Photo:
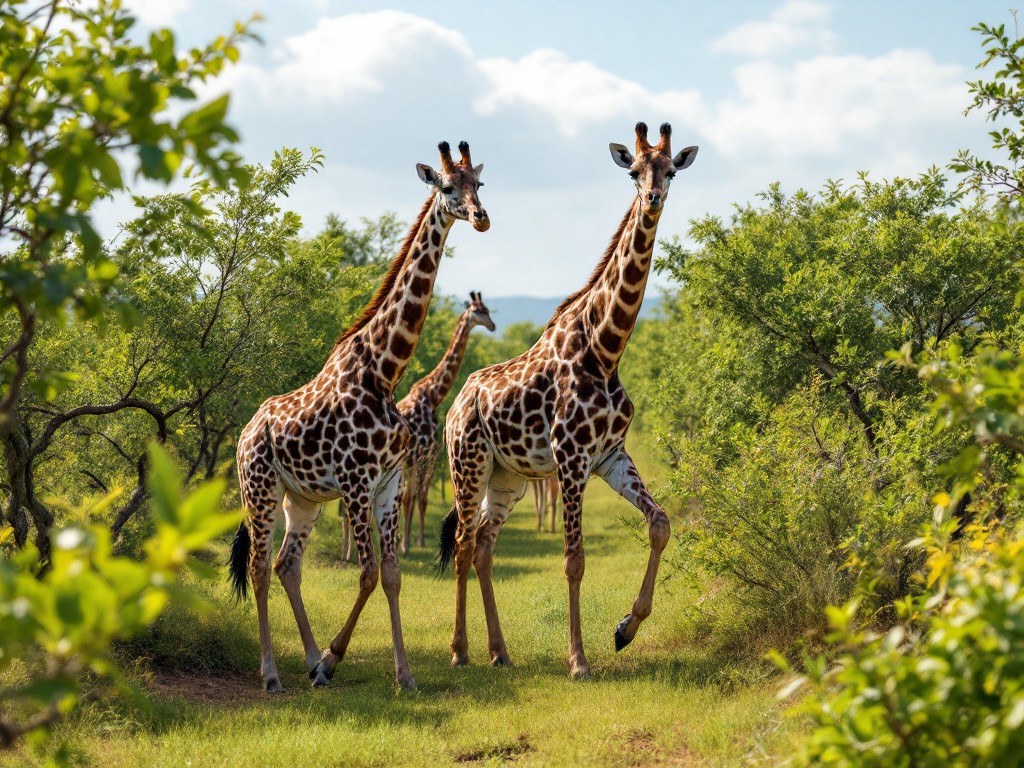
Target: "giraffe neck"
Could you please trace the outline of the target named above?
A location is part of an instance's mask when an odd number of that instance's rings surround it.
[[[445,242],[454,220],[439,207],[437,194],[432,194],[411,229],[401,250],[362,319],[339,340],[339,344],[351,335],[357,334],[366,346],[368,365],[388,393],[392,393],[407,368],[417,345],[427,312]]]
[[[602,271],[593,284],[587,300],[589,312],[585,316],[591,317],[590,340],[591,347],[602,369],[607,373],[615,371],[636,323],[650,272],[651,262],[660,212],[652,216],[641,211],[640,202],[637,198],[624,220],[621,232]]]
[[[466,312],[459,319],[450,345],[436,367],[420,381],[432,408],[436,409],[448,394],[456,377],[469,341],[471,327],[469,321],[471,312]]]

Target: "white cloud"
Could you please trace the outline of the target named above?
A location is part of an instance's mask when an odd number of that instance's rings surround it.
[[[912,141],[938,124],[962,120],[959,113],[966,98],[962,71],[958,66],[942,65],[922,51],[895,50],[878,57],[851,56],[818,56],[787,67],[763,62],[741,65],[734,70],[739,96],[716,105],[708,129],[714,143],[725,153],[737,155],[768,150],[790,157],[812,154],[841,153],[848,142],[876,142],[883,145]]]
[[[264,66],[244,61],[228,70],[209,90],[219,92],[228,89],[244,97],[256,97],[264,102],[278,104],[298,103],[320,108],[326,103],[339,104],[367,94],[379,93],[387,88],[401,91],[403,79],[420,87],[429,72],[436,76],[436,87],[444,89],[449,72],[465,67],[473,55],[463,34],[421,17],[393,10],[319,18],[309,31],[288,37],[274,50],[271,64]]]
[[[803,48],[825,50],[832,44],[833,36],[827,26],[829,10],[826,4],[817,0],[789,0],[773,13],[768,21],[754,21],[741,24],[713,42],[712,47],[716,51],[747,56],[760,57],[781,54]]]
[[[916,173],[947,158],[985,131],[963,119],[965,71],[922,51],[894,50],[875,56],[831,54],[827,49],[827,8],[819,2],[789,2],[771,20],[808,33],[796,55],[766,59],[729,57],[725,71],[689,73],[684,89],[657,89],[623,75],[617,63],[601,64],[546,48],[506,57],[479,56],[457,29],[407,13],[385,11],[321,18],[246,54],[203,92],[204,99],[227,88],[233,92],[230,120],[244,136],[243,154],[253,162],[266,161],[280,145],[324,148],[327,168],[298,185],[288,203],[313,230],[331,210],[352,221],[391,209],[410,220],[428,192],[415,178],[415,162],[437,163],[434,141],[468,139],[475,161],[487,164],[482,197],[494,223],[485,236],[459,225],[451,237],[459,256],[441,270],[439,289],[462,294],[471,287],[492,295],[566,293],[578,287],[601,254],[633,192],[629,178],[608,158],[607,141],[631,143],[634,121],[672,122],[676,147],[701,144],[699,160],[676,184],[660,230],[665,236],[686,231],[688,219],[709,212],[727,216],[733,202],[750,200],[776,179],[790,192],[800,187],[818,191],[826,178],[848,178],[864,168],[877,178]]]
[[[468,59],[471,55],[470,47],[462,34],[421,17],[398,11],[387,10],[318,20],[315,27],[307,33],[287,38],[277,57],[282,63],[274,72],[278,84],[294,84],[309,91],[309,95],[339,101],[354,93],[380,91],[390,76],[411,69],[420,69],[428,65],[431,51],[443,50]],[[439,71],[439,85],[444,83],[444,73]]]
[[[483,115],[493,115],[504,109],[512,109],[525,106],[546,113],[566,136],[575,136],[586,125],[607,120],[618,115],[635,115],[651,111],[659,107],[678,113],[693,112],[699,108],[700,96],[696,91],[652,93],[638,83],[622,78],[586,61],[573,61],[560,52],[551,50],[537,50],[515,61],[497,58],[480,60],[479,65],[489,81],[490,89],[475,100],[475,107]]]
[[[191,0],[125,0],[124,7],[140,20],[144,24],[150,27],[164,27],[172,25],[186,11],[191,7]]]

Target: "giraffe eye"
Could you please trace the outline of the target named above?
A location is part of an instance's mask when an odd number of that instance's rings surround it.
[[[629,175],[631,179],[635,180],[638,179],[639,173],[638,171],[630,171]]]
[[[484,186],[484,183],[478,181],[477,186],[478,189]]]
[[[674,179],[675,175],[675,173],[667,173],[666,175],[666,179],[670,180]]]
[[[441,190],[444,194],[451,194],[453,191],[453,186],[449,185],[445,186],[443,186]]]

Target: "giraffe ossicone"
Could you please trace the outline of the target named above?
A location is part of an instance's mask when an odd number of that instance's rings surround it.
[[[261,650],[261,676],[267,692],[283,690],[272,652],[268,610],[272,540],[279,513],[285,514],[285,536],[273,566],[290,601],[303,645],[306,665],[314,685],[326,685],[344,655],[363,607],[380,580],[389,604],[396,682],[405,689],[416,686],[405,653],[399,606],[401,580],[396,553],[399,505],[402,493],[402,465],[410,434],[394,402],[394,391],[413,354],[423,326],[448,233],[456,220],[469,220],[477,231],[486,231],[490,220],[478,197],[481,166],[473,167],[464,141],[461,161],[453,162],[447,142],[440,143],[441,171],[419,163],[416,173],[432,190],[373,298],[355,323],[338,338],[321,372],[296,391],[268,398],[242,431],[236,448],[240,491],[246,514],[231,550],[230,573],[237,594],[244,598],[250,578],[256,598]],[[321,651],[314,639],[301,595],[301,561],[306,544],[324,501],[340,499],[339,511],[350,520],[359,560],[359,588],[347,621],[327,649]],[[378,567],[371,534],[374,522],[380,533],[381,562]]]
[[[513,506],[524,495],[528,481],[557,475],[565,527],[564,570],[569,584],[570,672],[575,678],[589,675],[580,628],[580,585],[585,567],[581,523],[583,492],[591,475],[599,476],[645,515],[651,550],[640,590],[629,614],[615,628],[614,641],[617,651],[629,643],[650,611],[660,556],[669,539],[669,518],[647,490],[624,446],[634,409],[617,375],[618,364],[635,325],[648,279],[657,227],[675,173],[692,165],[698,147],[688,147],[672,156],[670,125],[662,124],[658,145],[649,144],[646,124],[636,124],[635,154],[622,144],[609,144],[613,162],[629,171],[637,195],[584,288],[568,297],[557,309],[536,344],[522,355],[471,374],[448,414],[445,427],[455,498],[454,507],[442,525],[438,564],[442,570],[454,559],[456,582],[456,612],[451,648],[453,665],[467,664],[466,595],[469,569],[472,565],[479,581],[486,619],[491,663],[499,666],[510,662],[499,620],[491,577],[494,548],[500,530]]]

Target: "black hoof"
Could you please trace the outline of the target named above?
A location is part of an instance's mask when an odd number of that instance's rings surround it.
[[[318,687],[327,686],[337,670],[328,668],[322,661],[313,672],[310,673],[310,677],[313,687]]]
[[[491,666],[495,668],[502,667],[512,667],[512,662],[508,657],[504,656],[498,656],[493,658],[491,662]]]
[[[631,620],[631,616],[627,615],[617,625],[614,636],[615,649],[617,653],[627,646],[631,642],[631,638],[626,638],[625,631]]]
[[[264,691],[269,694],[283,693],[284,689],[278,678],[272,678],[264,682]]]

